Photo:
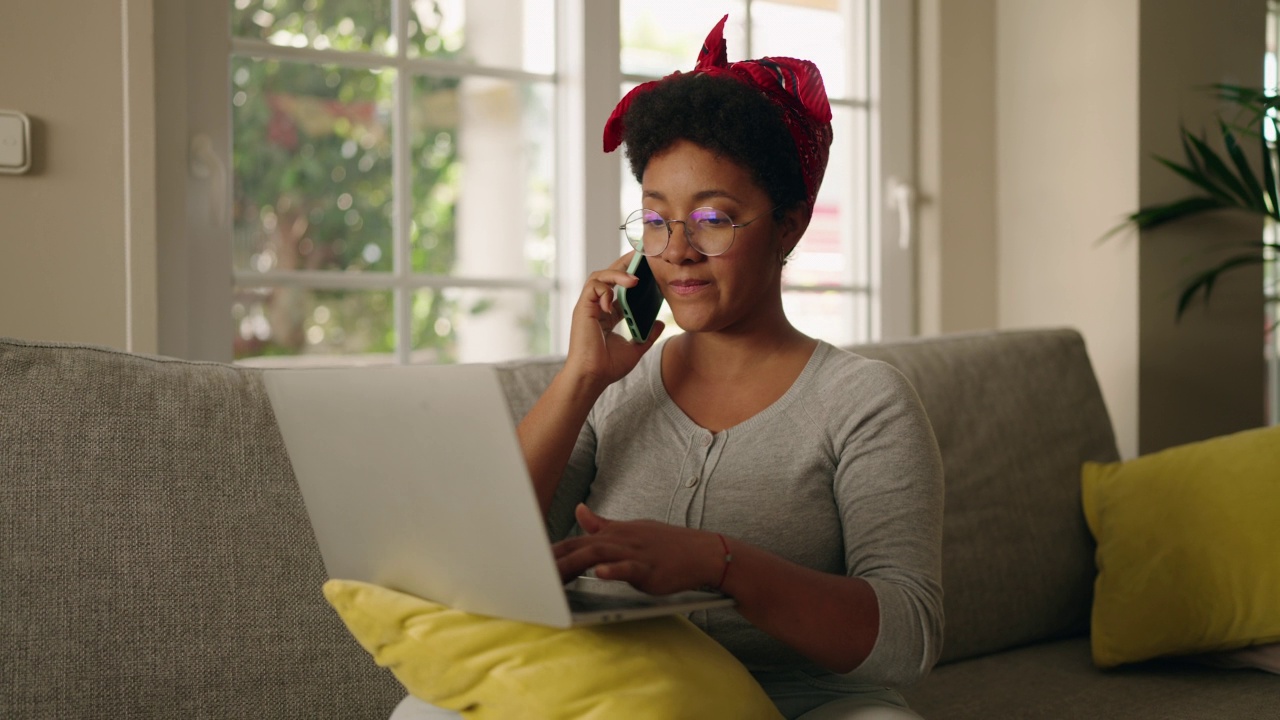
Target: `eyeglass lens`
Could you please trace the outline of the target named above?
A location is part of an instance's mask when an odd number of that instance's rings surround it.
[[[665,250],[671,234],[676,230],[675,225],[681,226],[690,245],[701,254],[711,256],[722,254],[728,250],[733,243],[735,230],[732,219],[725,213],[713,208],[705,207],[694,210],[685,221],[676,220],[668,221],[655,211],[644,209],[634,211],[627,218],[624,227],[628,242],[645,256],[656,256]]]

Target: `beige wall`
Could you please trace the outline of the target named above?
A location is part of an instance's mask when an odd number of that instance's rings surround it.
[[[919,0],[918,27],[919,70],[917,81],[919,184],[918,225],[919,231],[917,328],[925,335],[993,328],[997,325],[996,168],[995,44],[994,40],[996,0]]]
[[[998,246],[998,327],[1072,326],[1083,332],[1124,455],[1137,453],[1138,411],[1138,252],[1135,240],[1122,238],[1100,244],[1097,240],[1138,204],[1138,131],[1138,0],[1083,0],[1067,3],[1038,0],[1000,0],[997,4],[996,37],[996,167]]]
[[[1097,241],[1128,213],[1142,205],[1179,198],[1193,190],[1153,160],[1152,154],[1179,157],[1178,120],[1198,127],[1212,118],[1213,101],[1196,89],[1217,81],[1261,85],[1263,0],[1087,0],[1065,3],[1042,0],[920,0],[920,55],[920,328],[925,334],[984,328],[1072,326],[1085,336],[1124,456],[1263,424],[1262,307],[1260,273],[1243,271],[1218,288],[1209,311],[1197,307],[1178,325],[1172,321],[1177,288],[1193,269],[1184,258],[1200,254],[1215,236],[1256,233],[1257,227],[1212,223]]]
[[[0,335],[42,340],[91,342],[146,351],[155,348],[154,231],[147,208],[155,202],[147,187],[147,149],[144,143],[132,143],[126,153],[126,119],[131,136],[148,131],[149,62],[147,54],[125,53],[125,47],[149,46],[150,2],[129,2],[127,13],[120,2],[77,3],[74,11],[56,10],[43,2],[6,3],[0,28],[0,108],[22,112],[32,118],[35,167],[26,175],[0,175]],[[132,70],[130,90],[137,112],[125,115],[126,61]],[[136,173],[127,173],[126,156],[137,162]]]
[[[1177,323],[1172,301],[1184,280],[1202,266],[1209,246],[1261,238],[1262,220],[1239,217],[1172,226],[1142,233],[1140,244],[1140,333],[1139,446],[1144,452],[1264,424],[1265,361],[1261,351],[1264,314],[1261,266],[1231,273],[1216,285],[1209,307],[1198,303]],[[1265,0],[1143,0],[1140,32],[1141,116],[1139,125],[1140,199],[1143,205],[1175,200],[1187,195],[1191,187],[1154,160],[1153,156],[1182,158],[1177,120],[1182,119],[1190,129],[1212,128],[1218,102],[1200,89],[1218,82],[1262,86]]]

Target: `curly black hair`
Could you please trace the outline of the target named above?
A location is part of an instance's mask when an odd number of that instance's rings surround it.
[[[651,90],[636,96],[624,117],[623,139],[632,173],[640,181],[651,158],[682,139],[688,140],[747,169],[779,208],[777,217],[796,204],[808,200],[798,152],[782,116],[782,111],[759,91],[733,78],[700,74],[684,74],[667,79]]]

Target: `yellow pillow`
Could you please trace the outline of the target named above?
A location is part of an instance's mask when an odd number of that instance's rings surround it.
[[[410,694],[434,705],[457,711],[470,720],[506,719],[663,720],[686,718],[782,719],[777,709],[751,675],[731,654],[683,617],[669,617],[563,630],[469,614],[406,594],[356,581],[332,580],[324,585],[325,596],[363,647],[373,655],[376,664],[389,668]]]
[[[1280,426],[1243,432],[1169,449],[1122,463],[1086,463],[1081,477],[1085,517],[1097,543],[1097,575],[1092,615],[1092,652],[1095,665],[1106,667],[1163,656],[1231,649],[1280,640]]]

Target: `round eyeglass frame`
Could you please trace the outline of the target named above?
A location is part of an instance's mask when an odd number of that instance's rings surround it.
[[[746,227],[757,220],[777,210],[782,205],[778,205],[740,224],[733,223],[731,216],[726,212],[707,206],[697,208],[690,213],[690,218],[701,211],[706,210],[724,215],[728,220],[733,233],[727,246],[718,252],[706,252],[694,242],[694,233],[689,226],[689,218],[682,220],[669,220],[655,211],[645,208],[638,209],[628,214],[619,228],[631,247],[647,257],[659,256],[669,246],[671,237],[674,231],[673,223],[679,223],[683,226],[686,242],[701,255],[713,257],[725,254],[732,248],[736,240],[737,229]],[[659,249],[651,253],[645,251],[643,240],[639,240],[639,247],[627,232],[627,227],[632,221],[642,217],[645,212],[651,212],[662,218],[667,231],[667,239]]]

